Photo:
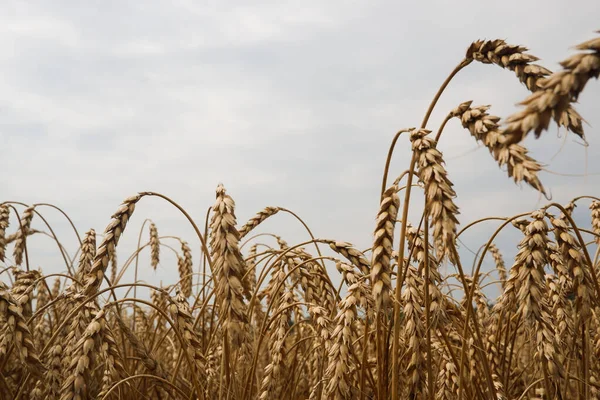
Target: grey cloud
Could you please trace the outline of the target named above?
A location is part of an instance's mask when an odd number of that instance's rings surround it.
[[[479,38],[501,38],[528,46],[544,65],[556,70],[558,61],[570,55],[569,47],[594,35],[598,5],[593,0],[567,3],[553,0],[542,8],[533,2],[428,2],[411,4],[387,1],[331,2],[222,2],[75,2],[41,1],[3,3],[0,7],[0,149],[3,166],[10,166],[10,175],[0,174],[1,199],[18,199],[26,202],[47,201],[64,206],[82,230],[94,226],[100,232],[122,199],[140,190],[162,191],[188,207],[199,223],[213,200],[216,183],[223,182],[236,200],[240,223],[266,205],[281,205],[300,213],[318,236],[349,240],[361,247],[370,246],[383,166],[391,138],[399,128],[418,125],[437,88],[462,57],[470,42]],[[540,205],[539,196],[527,187],[516,188],[490,157],[456,121],[449,122],[440,145],[457,190],[463,225],[486,214],[511,215]],[[511,72],[494,66],[473,64],[454,79],[433,113],[429,127],[434,130],[450,109],[468,99],[476,104],[492,104],[491,113],[503,117],[518,109],[514,104],[528,93]],[[599,172],[600,139],[596,136],[599,84],[591,82],[577,108],[589,122],[587,150],[568,139],[558,156],[551,159],[563,144],[553,128],[541,140],[527,139],[532,155],[559,173],[584,173],[586,151],[589,172]],[[193,232],[180,216],[162,202],[147,199],[138,207],[130,228],[135,232],[146,217],[155,219],[166,233],[181,233],[192,241]],[[565,202],[575,194],[594,193],[600,185],[598,175],[571,178],[545,173],[541,176],[557,201]],[[291,241],[304,240],[306,233],[288,216],[278,216],[266,226]],[[390,175],[394,177],[408,167],[409,145],[406,137],[399,140]],[[122,251],[134,248],[136,232],[124,235]],[[475,248],[481,244],[479,235],[466,235],[465,242]],[[67,226],[58,218],[56,231],[69,236]],[[169,280],[167,263],[156,279]],[[514,236],[501,240],[508,248]]]

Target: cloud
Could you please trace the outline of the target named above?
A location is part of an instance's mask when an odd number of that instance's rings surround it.
[[[390,140],[399,128],[417,126],[440,83],[460,60],[470,42],[479,38],[503,38],[512,43],[525,44],[551,68],[569,54],[569,47],[592,36],[597,26],[594,0],[571,3],[552,1],[541,8],[532,3],[432,2],[411,4],[385,1],[368,2],[266,1],[252,3],[181,1],[74,3],[64,1],[4,2],[0,8],[0,135],[4,175],[0,175],[1,198],[28,202],[47,201],[65,207],[82,231],[92,226],[101,231],[122,199],[140,190],[159,190],[185,204],[199,222],[213,201],[216,184],[223,181],[236,200],[240,223],[266,205],[283,205],[298,212],[319,236],[349,240],[364,248],[371,244],[382,171]],[[440,145],[447,160],[450,177],[456,185],[463,224],[487,213],[508,215],[541,205],[537,194],[527,188],[518,189],[495,164],[485,149],[475,150],[476,142],[453,120],[447,126]],[[506,117],[527,92],[511,73],[494,66],[473,64],[454,78],[432,115],[430,127],[435,130],[448,111],[467,99],[476,104],[492,104],[491,113]],[[600,123],[595,107],[600,97],[600,87],[593,81],[582,96],[579,110],[587,120],[590,147],[585,149],[568,138],[564,147],[554,128],[539,140],[526,140],[533,156],[549,164],[552,171],[575,174],[599,172],[600,141],[594,131]],[[171,234],[183,233],[191,241],[194,234],[179,215],[161,202],[144,200],[131,224],[152,218]],[[543,181],[561,203],[578,194],[594,194],[600,182],[598,175],[570,178],[543,173]],[[305,239],[305,232],[287,216],[278,216],[269,226],[292,242]],[[394,177],[408,167],[409,145],[406,137],[399,140],[390,175]],[[131,250],[135,247],[136,233],[127,233],[121,245]],[[57,233],[69,235],[64,220],[57,219]],[[157,279],[173,279],[168,264]],[[48,268],[61,267],[47,258]]]

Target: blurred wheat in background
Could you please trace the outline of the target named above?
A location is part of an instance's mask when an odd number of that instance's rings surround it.
[[[204,225],[197,226],[192,217],[172,199],[156,192],[142,192],[124,200],[101,235],[92,229],[80,236],[78,253],[69,254],[49,224],[38,231],[31,223],[45,220],[40,206],[9,202],[0,203],[0,398],[5,399],[389,399],[600,399],[600,199],[592,196],[577,196],[568,204],[553,203],[538,176],[541,166],[521,143],[531,131],[539,140],[552,140],[542,134],[555,123],[584,139],[583,119],[572,106],[590,79],[600,75],[600,36],[576,46],[577,53],[561,63],[562,69],[553,73],[539,64],[526,48],[499,40],[475,41],[440,88],[418,128],[400,129],[390,148],[382,183],[379,210],[373,210],[372,247],[363,251],[342,240],[315,237],[305,224],[311,240],[293,244],[272,232],[277,246],[267,245],[252,231],[268,218],[292,211],[269,205],[243,225],[236,220],[234,199],[220,183]],[[546,195],[547,204],[528,213],[461,223],[451,177],[438,143],[447,123],[456,117],[475,140],[483,144],[508,177]],[[466,101],[450,111],[436,132],[427,129],[430,114],[451,78],[475,61],[511,70],[532,94],[521,102],[521,111],[503,120],[489,113],[491,107]],[[138,248],[125,250],[131,257],[117,261],[116,249],[133,213],[137,204],[150,196],[162,199],[165,207],[177,207],[193,226],[198,238],[163,236],[154,221],[142,226]],[[27,240],[34,235],[50,235],[66,265],[63,273],[47,275],[30,265]],[[498,226],[480,250],[471,268],[462,263],[459,242],[462,233],[485,220]],[[515,260],[505,260],[494,239],[502,230],[516,229],[521,238]],[[148,283],[140,276],[159,265],[179,273],[179,282],[166,287]],[[413,149],[405,172],[388,170],[397,139]],[[590,207],[589,224],[578,226],[571,215],[575,207]],[[409,209],[420,199],[425,199],[420,220],[408,221]],[[177,265],[161,265],[163,251],[177,253]],[[484,259],[493,260],[497,269],[493,275],[480,271]],[[487,299],[484,287],[498,285],[500,297]],[[150,253],[150,265],[137,263],[140,252]],[[125,282],[120,278],[135,268],[135,282]],[[201,247],[201,258],[193,261],[191,246]],[[331,273],[341,274],[341,285],[334,285]]]

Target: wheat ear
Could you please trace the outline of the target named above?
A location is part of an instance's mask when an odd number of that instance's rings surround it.
[[[102,283],[111,255],[114,251],[130,217],[134,212],[136,203],[143,197],[140,194],[127,198],[112,217],[112,220],[106,228],[102,242],[97,252],[90,270],[86,276],[83,294],[89,296],[95,293],[99,288]]]
[[[600,38],[596,38],[580,44],[575,48],[581,52],[561,62],[562,70],[553,74],[539,82],[540,89],[528,97],[521,103],[525,108],[511,116],[507,120],[507,126],[504,132],[506,143],[516,143],[522,141],[530,131],[534,131],[537,138],[541,135],[542,131],[547,130],[550,122],[553,118],[559,125],[565,125],[572,131],[583,138],[583,128],[575,123],[577,115],[566,113],[570,106],[571,102],[576,101],[589,79],[598,77],[600,73]]]
[[[5,261],[6,244],[7,246],[6,235],[6,230],[9,226],[9,220],[10,212],[9,207],[5,204],[0,204],[0,261]]]

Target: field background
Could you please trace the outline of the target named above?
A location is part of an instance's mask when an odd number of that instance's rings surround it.
[[[68,213],[81,236],[92,227],[98,234],[98,253],[79,262],[78,284],[61,286],[61,298],[43,318],[34,313],[31,338],[25,324],[44,297],[44,287],[17,273],[14,287],[7,266],[22,265],[23,238],[14,233],[0,273],[12,289],[0,289],[0,391],[60,395],[61,400],[98,395],[121,399],[146,390],[156,396],[243,398],[290,396],[294,398],[358,398],[358,387],[365,389],[362,398],[407,396],[411,398],[512,398],[600,398],[600,325],[596,278],[568,230],[569,218],[535,213],[527,217],[538,221],[505,229],[494,241],[509,270],[525,234],[519,257],[498,306],[487,306],[502,293],[494,271],[475,292],[475,308],[467,307],[460,287],[448,298],[441,297],[437,265],[443,277],[454,272],[454,242],[452,181],[461,226],[487,216],[507,217],[537,209],[551,201],[563,204],[580,195],[597,195],[600,186],[599,85],[593,79],[574,105],[584,119],[587,142],[553,123],[538,141],[532,133],[522,143],[543,166],[539,176],[548,194],[546,198],[525,184],[516,185],[455,117],[449,121],[436,148],[443,152],[445,171],[424,132],[412,130],[400,137],[385,188],[409,165],[412,154],[428,154],[433,165],[419,164],[417,173],[428,191],[438,196],[428,205],[446,213],[443,219],[433,216],[430,232],[433,252],[418,251],[403,281],[401,305],[389,301],[390,274],[399,237],[418,247],[418,234],[410,229],[385,242],[400,227],[398,211],[404,208],[404,190],[394,185],[381,198],[381,178],[389,145],[398,129],[418,126],[439,86],[475,40],[502,39],[541,59],[534,62],[556,71],[578,43],[594,38],[600,6],[595,2],[545,2],[543,6],[524,2],[399,5],[391,2],[259,2],[250,7],[241,2],[205,4],[190,2],[39,3],[6,2],[0,5],[0,112],[1,163],[0,202],[15,203],[27,226],[30,203],[51,203]],[[151,322],[142,329],[128,309],[120,313],[108,298],[80,302],[100,288],[103,273],[116,281],[108,259],[118,260],[119,269],[142,242],[137,276],[141,283],[164,287],[178,282],[191,257],[194,274],[200,271],[203,251],[198,236],[183,215],[154,193],[171,196],[203,230],[210,206],[210,233],[205,235],[215,272],[216,295],[188,310],[184,297],[193,302],[191,283],[183,277],[182,294],[166,298],[142,288],[132,296],[150,300],[162,311],[136,310]],[[504,118],[523,108],[515,104],[530,94],[509,69],[474,61],[456,75],[439,100],[427,126],[435,132],[446,115],[460,104],[472,100],[472,107],[491,104],[490,114]],[[279,206],[298,214],[316,237],[348,242],[372,256],[348,258],[346,243],[320,240],[325,256],[347,257],[364,281],[345,274],[340,299],[332,299],[343,277],[331,262],[324,275],[313,261],[295,272],[294,264],[311,256],[294,249],[264,282],[252,283],[246,269],[252,262],[244,241],[258,233],[277,234],[258,238],[281,252],[311,237],[300,221],[282,210],[262,223],[238,244],[238,239],[252,228],[252,217],[266,206]],[[48,235],[35,234],[27,238],[26,264],[47,274],[65,272],[65,261]],[[468,276],[480,249],[497,228],[498,222],[482,223],[459,237],[456,250]],[[65,217],[45,204],[37,206],[73,260],[80,245]],[[585,235],[596,270],[599,215],[590,223],[589,199],[571,213],[575,224],[588,230]],[[417,226],[424,210],[422,189],[414,189],[407,221]],[[593,77],[598,77],[600,48],[597,38],[589,60]],[[550,238],[567,224],[556,248],[547,241],[544,221],[551,223]],[[120,385],[128,375],[151,371],[137,383]],[[82,311],[63,320],[74,324],[62,332],[54,328],[78,306]],[[49,370],[39,382],[27,375],[42,370],[37,354]],[[135,281],[133,266],[119,276],[119,283]],[[476,61],[495,55],[474,44]],[[153,382],[165,378],[173,383],[170,394]],[[175,249],[181,245],[173,235],[190,243],[178,260]],[[20,224],[11,208],[9,233],[13,234]],[[488,254],[480,273],[485,274],[496,267]],[[277,294],[273,284],[286,273],[291,275]],[[30,228],[48,231],[36,215]],[[132,295],[126,287],[112,293],[121,299]],[[542,275],[554,268],[561,284]],[[110,250],[128,224],[115,255]],[[168,326],[163,310],[176,321],[173,330]],[[359,300],[358,319],[348,303]],[[0,208],[0,229],[8,211]],[[160,234],[160,261],[154,227]],[[115,381],[121,388],[105,395]],[[459,360],[464,376],[455,376]],[[127,197],[146,191],[143,199]],[[506,151],[501,141],[493,151]],[[472,310],[478,322],[468,323]]]

